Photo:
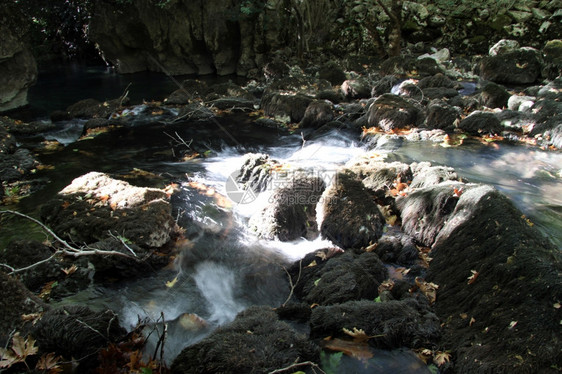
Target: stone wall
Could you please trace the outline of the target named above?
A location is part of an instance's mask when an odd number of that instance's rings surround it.
[[[91,22],[89,26],[89,35],[99,46],[106,60],[114,64],[120,73],[131,73],[145,70],[166,71],[173,75],[188,74],[204,74],[215,73],[222,75],[237,73],[244,75],[251,69],[262,64],[264,53],[280,45],[278,34],[280,22],[275,13],[267,9],[263,12],[246,14],[240,12],[240,0],[217,0],[173,1],[161,6],[151,0],[138,0],[128,5],[118,5],[114,2],[96,2]]]
[[[35,82],[37,75],[37,68],[35,60],[27,44],[23,41],[24,27],[21,27],[21,19],[9,9],[4,7],[0,7],[0,112],[11,110],[23,106],[27,104],[27,91],[29,86]]]

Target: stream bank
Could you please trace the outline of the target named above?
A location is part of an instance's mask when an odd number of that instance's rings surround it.
[[[167,357],[173,372],[205,372],[222,370],[267,372],[308,360],[336,372],[360,365],[392,372],[398,370],[463,372],[555,370],[560,342],[550,331],[559,331],[560,251],[545,236],[555,237],[559,226],[559,153],[552,125],[556,125],[559,81],[555,80],[517,90],[505,87],[490,101],[492,89],[481,82],[469,96],[439,63],[404,58],[421,76],[412,78],[404,71],[391,74],[345,72],[341,82],[329,83],[292,66],[290,76],[239,86],[231,82],[214,85],[189,79],[165,101],[129,106],[120,98],[109,102],[85,100],[52,116],[63,121],[25,123],[3,119],[10,131],[5,137],[7,156],[30,147],[36,160],[22,173],[37,189],[28,197],[6,201],[7,206],[35,216],[42,205],[43,218],[65,241],[93,244],[107,239],[124,253],[147,251],[160,259],[138,274],[130,263],[117,261],[111,267],[91,261],[73,261],[56,266],[78,268],[71,274],[45,274],[43,283],[82,277],[81,291],[57,304],[55,291],[51,307],[37,300],[36,308],[53,309],[48,322],[74,303],[87,303],[92,311],[68,309],[70,315],[90,316],[108,331],[106,338],[117,343],[126,332],[111,330],[118,318],[105,312],[110,305],[128,332],[134,331],[140,315],[157,332],[161,314],[168,324]],[[90,233],[80,224],[96,219],[153,217],[152,201],[157,201],[157,219],[147,219],[169,234],[173,221],[180,231],[155,243],[135,233],[140,224],[125,222],[116,233],[105,229]],[[538,197],[518,200],[520,179],[537,196],[549,191],[553,228],[535,224],[535,216],[520,211]],[[496,189],[476,183],[463,172],[448,167],[474,153],[472,177],[477,178],[485,163],[498,177],[482,176],[512,196],[519,209]],[[235,185],[258,198],[249,204],[234,203],[224,182],[245,164],[252,177]],[[111,200],[118,190],[96,193],[104,184],[135,191],[142,186],[151,197],[134,213],[127,199]],[[507,102],[523,91],[530,99],[511,109],[490,107],[508,92]],[[68,355],[69,346],[40,339],[42,352]],[[83,192],[72,194],[72,202],[59,193],[81,180],[92,181]],[[500,174],[513,160],[523,160],[522,174]],[[247,165],[247,152],[270,156]],[[48,244],[30,251],[50,253],[57,244]],[[30,306],[15,302],[15,310],[27,315]],[[223,349],[215,352],[216,341],[227,342]],[[387,72],[399,66],[391,61],[384,66]],[[153,352],[158,339],[148,342]],[[415,351],[431,365],[422,364]],[[535,128],[549,129],[535,135]]]

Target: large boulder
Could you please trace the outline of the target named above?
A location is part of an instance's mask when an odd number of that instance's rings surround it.
[[[367,120],[369,126],[377,126],[385,131],[389,131],[396,129],[411,127],[415,127],[419,123],[418,121],[422,120],[422,116],[418,108],[405,99],[395,95],[389,94],[383,94],[377,98],[369,108]]]
[[[198,343],[184,349],[172,363],[171,372],[175,374],[202,373],[266,373],[289,366],[298,361],[309,361],[318,362],[320,351],[319,347],[308,340],[306,336],[297,332],[287,323],[279,320],[277,314],[269,308],[263,307],[251,307],[238,315],[232,323],[216,330],[209,336]]]
[[[45,303],[33,294],[20,282],[15,278],[6,274],[4,267],[0,273],[0,342],[2,346],[6,346],[12,332],[21,330],[26,322],[22,318],[23,315],[41,314],[50,308]]]
[[[342,248],[357,248],[366,247],[375,242],[382,236],[385,221],[373,197],[353,173],[340,172],[336,174],[335,181],[322,193],[319,220],[321,234]]]
[[[473,111],[470,115],[466,117],[458,124],[458,128],[463,131],[471,135],[475,135],[476,136],[489,134],[490,135],[499,134],[502,130],[501,122],[494,113],[481,111]]]
[[[122,338],[127,334],[126,330],[119,325],[119,319],[117,314],[110,310],[97,312],[82,306],[67,306],[47,311],[32,328],[31,333],[36,340],[40,350],[46,353],[54,352],[68,360],[75,360],[78,364],[77,370],[81,372],[89,372],[97,367],[99,351]]]
[[[307,127],[318,128],[324,125],[333,120],[334,116],[333,108],[331,104],[325,101],[313,101],[307,107],[302,120],[300,123],[301,127]]]
[[[28,88],[36,81],[37,75],[37,65],[29,47],[24,41],[24,33],[25,27],[21,27],[24,22],[24,17],[13,10],[8,3],[0,5],[0,112],[3,112],[27,105],[27,98]]]
[[[445,131],[451,132],[455,129],[455,125],[460,119],[461,114],[459,108],[451,105],[444,101],[438,99],[434,99],[428,105],[427,110],[428,114],[425,120],[425,126],[430,129],[441,129]]]
[[[114,179],[103,173],[91,172],[76,179],[59,193],[57,197],[46,203],[40,211],[43,222],[62,238],[71,242],[101,250],[115,250],[128,256],[92,256],[91,260],[99,271],[113,271],[112,276],[128,276],[132,273],[141,272],[152,266],[165,264],[167,260],[161,256],[156,256],[155,251],[162,248],[171,241],[176,229],[176,224],[171,214],[171,206],[166,192],[161,189],[136,187],[126,182]]]
[[[288,118],[291,122],[296,123],[300,122],[305,116],[306,111],[308,107],[313,101],[313,99],[307,96],[301,94],[291,95],[286,95],[278,93],[265,94],[261,101],[261,107],[264,111],[265,115],[275,117],[283,117]]]
[[[417,348],[431,346],[437,342],[440,336],[440,322],[424,297],[414,298],[410,297],[400,301],[396,300],[385,302],[375,302],[371,300],[352,301],[330,306],[320,306],[313,309],[310,321],[311,329],[311,336],[319,338],[334,337],[345,337],[344,329],[350,330],[357,329],[363,330],[367,336],[373,336],[369,340],[369,344],[378,348],[389,349],[403,347]]]
[[[330,305],[352,300],[360,300],[364,299],[373,300],[378,296],[378,287],[388,276],[388,272],[384,265],[375,253],[348,250],[343,252],[331,248],[317,251],[308,255],[303,259],[293,264],[289,270],[295,286],[294,292],[297,297],[308,304]]]
[[[298,239],[302,237],[313,238],[318,235],[318,229],[316,221],[316,206],[325,188],[324,182],[321,178],[308,176],[304,171],[301,176],[297,175],[287,179],[273,180],[273,184],[281,184],[280,188],[275,191],[269,200],[270,204],[261,211],[256,213],[250,220],[250,229],[256,232],[259,237],[267,239],[277,239],[281,241],[289,241]]]
[[[562,361],[562,336],[560,332],[560,314],[559,303],[562,298],[562,257],[559,250],[517,209],[509,199],[490,186],[477,186],[462,193],[448,219],[434,241],[431,253],[432,260],[427,279],[439,285],[435,310],[444,324],[444,338],[441,344],[456,356],[455,373],[492,372],[504,373],[511,372],[523,373],[545,372]]]
[[[497,83],[504,84],[530,84],[535,82],[539,77],[541,73],[541,65],[537,56],[537,52],[533,50],[523,49],[505,53],[494,56],[490,56],[483,58],[479,64],[479,69],[481,78],[487,80]]]

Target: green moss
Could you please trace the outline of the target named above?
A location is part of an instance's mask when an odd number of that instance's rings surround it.
[[[489,26],[496,31],[502,31],[504,27],[512,23],[512,18],[505,14],[499,14],[501,15],[497,15],[490,23]]]

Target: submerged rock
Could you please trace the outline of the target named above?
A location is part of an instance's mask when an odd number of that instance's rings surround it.
[[[318,362],[320,351],[319,347],[313,343],[304,335],[298,333],[288,324],[279,320],[277,314],[268,307],[251,307],[239,314],[233,322],[227,326],[219,328],[202,341],[184,349],[172,363],[171,372],[175,374],[202,373],[265,373],[289,366],[297,361],[309,361]]]

